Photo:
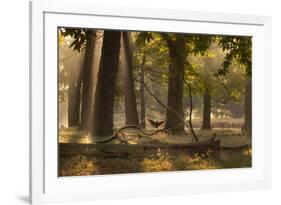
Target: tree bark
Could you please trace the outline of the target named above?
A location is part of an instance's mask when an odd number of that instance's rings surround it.
[[[168,101],[167,106],[171,108],[177,112],[180,116],[184,117],[183,106],[183,86],[184,68],[186,56],[186,52],[185,41],[184,36],[175,34],[177,39],[171,40],[167,42],[169,49],[169,54],[171,62],[170,63],[169,68],[168,91]],[[167,120],[165,126],[165,128],[170,130],[173,134],[184,132],[184,125],[181,119],[175,113],[168,109],[166,116]]]
[[[245,111],[244,128],[244,132],[250,134],[251,134],[252,128],[252,88],[251,77],[248,77],[246,86],[245,99]]]
[[[122,32],[122,36],[124,48],[126,62],[124,67],[123,74],[124,97],[125,99],[125,108],[126,124],[135,125],[139,125],[138,114],[137,110],[135,92],[134,88],[133,69],[133,58],[132,49],[130,41],[130,33],[128,32]]]
[[[116,80],[116,76],[118,68],[119,61],[120,45],[121,33],[117,31],[104,31],[102,50],[98,75],[95,95],[94,102],[93,117],[92,135],[98,137],[102,137],[107,136],[112,134],[113,130],[113,111],[114,99]]]
[[[80,129],[85,130],[89,130],[90,125],[92,118],[93,98],[93,64],[94,60],[95,42],[95,31],[91,30],[89,30],[86,44],[84,61],[83,70],[83,74],[82,99],[81,116],[81,120]]]
[[[211,113],[211,97],[208,92],[209,91],[205,91],[204,95],[203,108],[203,117],[202,130],[211,130],[211,121],[210,117]]]
[[[69,84],[68,103],[68,127],[72,127],[79,126],[80,120],[80,111],[81,91],[81,72],[80,70],[76,72],[73,69],[73,72],[72,72]]]
[[[141,109],[140,114],[141,118],[141,122],[140,124],[142,128],[145,128],[146,127],[145,116],[145,103],[144,84],[143,82],[144,80],[145,74],[144,67],[146,59],[146,55],[144,53],[142,60],[141,70],[140,72],[141,78],[143,81],[142,82],[141,80],[140,91],[140,99]]]

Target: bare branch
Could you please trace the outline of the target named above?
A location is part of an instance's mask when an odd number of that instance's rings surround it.
[[[184,79],[183,78],[184,83],[188,86],[189,92],[190,107],[189,116],[189,120],[188,120],[190,128],[191,133],[196,142],[198,142],[198,138],[194,131],[192,123],[192,113],[193,107],[192,92],[191,85]]]
[[[141,75],[140,77],[141,81],[143,84],[148,93],[161,105],[167,109],[174,113],[180,118],[183,123],[184,124],[188,127],[191,132],[192,132],[190,128],[190,125],[186,123],[183,117],[177,112],[173,109],[161,102],[149,89],[142,78],[141,79]],[[198,139],[196,136],[196,135],[192,135],[197,143]],[[184,129],[184,133],[187,135],[186,131]]]

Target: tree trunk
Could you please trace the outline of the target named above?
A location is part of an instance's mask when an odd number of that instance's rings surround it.
[[[208,92],[209,91],[205,92],[204,96],[203,107],[203,117],[202,130],[211,130],[211,122],[210,118],[211,112],[211,97]]]
[[[81,91],[81,72],[79,69],[76,73],[74,69],[73,72],[72,72],[69,84],[68,103],[68,127],[72,127],[79,126],[80,120],[80,111]]]
[[[145,87],[144,89],[144,84],[141,80],[140,90],[140,99],[141,109],[140,114],[141,118],[141,122],[140,124],[142,128],[145,128],[146,127],[145,116],[145,96],[144,91]],[[146,59],[146,55],[144,54],[142,59],[141,72],[140,70],[141,79],[143,79],[144,82],[144,80],[145,74],[144,67]]]
[[[248,77],[246,86],[245,99],[245,111],[244,128],[244,132],[250,134],[251,134],[252,128],[252,88],[251,77]]]
[[[89,30],[89,31],[86,44],[84,61],[83,70],[83,76],[82,99],[81,116],[81,120],[80,129],[85,130],[89,130],[90,125],[92,117],[93,99],[93,64],[94,60],[95,42],[95,31]]]
[[[183,86],[184,68],[186,57],[186,53],[185,40],[183,35],[176,35],[176,40],[168,42],[170,60],[171,60],[169,67],[168,93],[168,101],[167,106],[176,111],[180,116],[184,117],[183,108]],[[166,114],[167,120],[165,126],[165,128],[170,130],[174,134],[184,132],[184,125],[181,119],[175,113],[168,109]]]
[[[132,49],[130,43],[130,36],[129,32],[122,32],[123,43],[124,47],[125,57],[126,61],[123,72],[124,93],[125,103],[125,108],[126,124],[135,125],[139,125],[138,114],[137,110],[135,92],[134,88],[133,69],[133,58]]]
[[[92,135],[101,137],[111,135],[113,131],[113,110],[115,89],[117,69],[118,69],[120,46],[121,33],[117,31],[104,31],[103,40],[102,50],[98,75],[95,96],[94,101],[93,118]]]

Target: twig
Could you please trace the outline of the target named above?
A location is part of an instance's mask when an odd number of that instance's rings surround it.
[[[191,133],[193,136],[196,142],[198,142],[198,138],[194,131],[192,123],[192,113],[193,107],[192,92],[191,85],[184,79],[183,78],[184,83],[188,86],[189,92],[190,107],[189,116],[189,120],[188,120],[190,128]]]

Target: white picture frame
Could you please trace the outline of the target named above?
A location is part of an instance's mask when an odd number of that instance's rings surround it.
[[[228,191],[234,191],[265,188],[271,187],[271,109],[265,109],[271,107],[271,18],[263,16],[212,13],[204,12],[193,12],[181,10],[168,10],[145,8],[131,8],[103,6],[78,2],[65,2],[31,1],[30,6],[30,135],[30,203],[39,204],[54,202],[68,202],[136,197],[171,195]],[[155,173],[75,177],[57,177],[57,121],[57,30],[57,26],[85,27],[110,29],[166,31],[234,35],[253,35],[253,143],[253,168],[238,169]]]

